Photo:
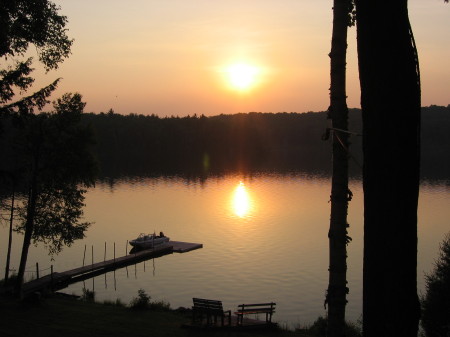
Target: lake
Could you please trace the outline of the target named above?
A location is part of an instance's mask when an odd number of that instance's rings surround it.
[[[142,232],[163,232],[175,241],[202,243],[204,248],[183,254],[173,254],[121,269],[69,287],[64,292],[81,295],[83,286],[90,290],[94,290],[98,301],[120,299],[125,303],[136,297],[138,289],[143,289],[156,301],[163,300],[170,303],[172,308],[192,306],[192,296],[222,300],[226,309],[236,309],[237,304],[275,301],[278,305],[274,320],[292,327],[313,322],[317,317],[326,313],[323,305],[328,279],[328,245],[330,177],[294,173],[292,174],[228,175],[189,180],[177,177],[126,179],[109,183],[99,183],[86,194],[85,220],[95,222],[87,231],[85,239],[67,247],[52,261],[43,247],[30,247],[26,277],[32,277],[38,261],[42,276],[48,273],[51,264],[56,272],[81,266],[86,246],[86,264],[92,260],[92,246],[94,251],[94,262],[104,261],[106,248],[106,259],[113,258],[114,247],[116,256],[123,256],[130,247],[126,243]],[[424,290],[424,273],[430,272],[437,257],[439,244],[450,229],[449,183],[442,182],[422,182],[419,209],[418,280],[420,291]],[[347,318],[353,322],[360,318],[362,310],[363,195],[361,181],[356,179],[349,182],[354,197],[349,206],[349,234],[353,239],[348,248],[348,279],[350,291],[347,308]],[[0,227],[1,240],[0,267],[4,271],[7,242],[7,226]],[[22,237],[14,235],[12,269],[18,269],[19,253]]]

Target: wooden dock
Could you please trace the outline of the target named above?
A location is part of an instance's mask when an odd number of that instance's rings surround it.
[[[85,280],[105,273],[111,271],[151,259],[174,253],[183,253],[202,248],[202,244],[182,242],[178,241],[170,241],[165,245],[154,248],[131,253],[127,255],[109,260],[92,264],[62,272],[56,272],[41,278],[27,282],[23,284],[23,295],[26,296],[35,292],[48,291],[54,291],[62,289],[71,284]]]

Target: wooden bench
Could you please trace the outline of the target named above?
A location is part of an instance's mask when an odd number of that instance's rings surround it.
[[[275,312],[275,307],[276,303],[272,302],[268,303],[248,304],[244,304],[238,305],[238,310],[233,314],[237,315],[237,322],[238,326],[243,324],[243,319],[244,315],[251,314],[265,314],[266,316],[266,323],[271,323],[273,313]]]
[[[204,299],[198,298],[193,298],[193,305],[192,309],[193,313],[192,319],[192,323],[200,322],[202,325],[206,316],[206,324],[209,325],[217,323],[217,318],[220,317],[222,326],[224,326],[225,315],[228,319],[228,325],[231,326],[231,310],[224,311],[223,306],[221,301]]]

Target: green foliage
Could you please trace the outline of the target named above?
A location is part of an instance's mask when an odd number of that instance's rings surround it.
[[[34,180],[35,206],[31,214],[29,198],[24,199],[22,207],[17,208],[20,220],[16,230],[23,233],[32,213],[33,219],[33,229],[32,238],[35,243],[44,242],[47,246],[51,255],[59,253],[64,245],[70,246],[75,240],[83,238],[84,234],[90,223],[81,221],[83,214],[85,188],[94,184],[96,171],[96,164],[89,148],[93,143],[92,135],[88,128],[80,125],[81,116],[84,106],[80,94],[66,94],[55,103],[55,112],[37,115],[30,115],[25,119],[23,128],[19,130],[19,138],[14,142],[15,148],[16,162],[21,163],[24,184],[30,186]]]
[[[132,299],[130,303],[129,307],[134,310],[146,310],[165,311],[169,311],[170,309],[170,304],[167,302],[160,300],[162,301],[151,301],[151,296],[146,293],[144,289],[139,289],[138,292],[138,297]]]
[[[69,39],[66,33],[67,17],[57,14],[60,8],[51,1],[45,0],[17,0],[9,1],[2,1],[0,16],[0,57],[13,57],[19,55],[23,56],[27,51],[30,44],[34,45],[38,53],[40,62],[42,62],[47,70],[57,68],[58,64],[70,54],[70,50],[73,40]]]
[[[297,332],[301,334],[306,336],[323,337],[327,337],[327,319],[320,316],[312,325],[302,328],[296,329]],[[362,337],[362,331],[361,322],[358,321],[357,323],[347,322],[345,324],[345,337]]]
[[[137,298],[133,298],[131,302],[130,303],[130,307],[131,309],[140,310],[145,310],[150,308],[150,302],[151,298],[143,289],[139,289],[138,292],[138,296]]]
[[[15,96],[14,87],[15,85],[21,91],[25,91],[31,86],[34,81],[34,79],[28,76],[32,71],[33,69],[31,68],[32,58],[30,58],[23,62],[16,62],[14,67],[9,66],[6,70],[0,70],[0,103],[4,104],[11,100]]]
[[[354,0],[348,0],[348,24],[347,22],[348,27],[350,27],[355,26],[356,22],[356,12]]]
[[[81,297],[83,301],[91,302],[95,302],[95,291],[92,291],[88,289],[83,287],[82,292],[83,292],[82,297]]]
[[[32,1],[24,0],[3,1],[0,10],[0,61],[16,60],[18,56],[25,56],[30,46],[33,45],[38,55],[39,60],[47,71],[58,68],[59,63],[69,56],[73,40],[69,39],[66,33],[67,17],[57,14],[60,8],[48,0],[36,0]],[[36,107],[40,110],[50,101],[46,100],[55,89],[59,79],[30,95],[22,98],[15,102],[9,103],[15,95],[17,90],[23,93],[29,89],[34,81],[30,74],[34,69],[31,68],[32,58],[28,58],[24,61],[16,61],[6,69],[0,70],[0,105],[0,113],[7,114],[31,114]]]
[[[43,305],[38,306],[5,299],[0,300],[0,316],[2,320],[1,330],[2,336],[18,337],[27,336],[39,337],[60,336],[68,337],[95,336],[121,337],[125,336],[142,337],[193,337],[197,336],[232,337],[266,337],[270,336],[287,337],[298,337],[299,335],[289,331],[270,330],[234,331],[228,329],[213,331],[197,331],[182,328],[182,325],[190,322],[191,316],[172,311],[153,311],[139,312],[116,306],[106,306],[84,301],[78,301],[68,298],[55,297],[46,299]]]
[[[17,274],[15,273],[9,274],[7,282],[5,284],[5,279],[1,279],[0,282],[0,287],[4,287],[12,285],[16,282],[17,278]]]
[[[114,300],[116,301],[108,300],[104,300],[103,303],[104,305],[109,306],[122,307],[126,307],[125,303],[124,303],[119,299]]]
[[[446,337],[450,335],[450,233],[448,233],[441,244],[439,257],[435,264],[435,267],[432,273],[426,275],[426,294],[422,298],[422,314],[421,323],[427,337]]]
[[[33,113],[35,108],[42,110],[45,105],[49,103],[47,99],[52,93],[56,88],[60,80],[61,79],[57,79],[50,84],[34,93],[19,100],[15,102],[1,106],[0,107],[0,114],[19,115],[25,115]],[[0,79],[0,91],[2,84],[2,79]]]
[[[167,311],[171,310],[170,303],[162,300],[158,301],[154,301],[150,303],[150,308],[151,310],[162,311]]]
[[[60,252],[64,245],[69,246],[76,240],[81,239],[85,237],[84,233],[91,223],[87,222],[79,222],[83,215],[84,199],[84,194],[86,190],[80,189],[76,186],[71,184],[59,184],[58,188],[45,187],[39,195],[36,205],[36,211],[34,221],[33,239],[34,243],[43,242],[47,247],[51,256]],[[26,214],[21,214],[23,219],[23,225],[26,219]]]

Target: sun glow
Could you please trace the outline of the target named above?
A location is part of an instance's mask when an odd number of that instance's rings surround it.
[[[261,71],[258,67],[243,63],[237,63],[228,66],[225,71],[227,75],[230,85],[234,88],[238,90],[245,90],[249,89],[255,85],[258,81],[258,77]]]
[[[232,199],[233,209],[234,213],[239,217],[242,218],[249,214],[251,207],[251,202],[249,194],[243,182],[240,182],[238,186],[236,188],[233,195],[233,201]]]

